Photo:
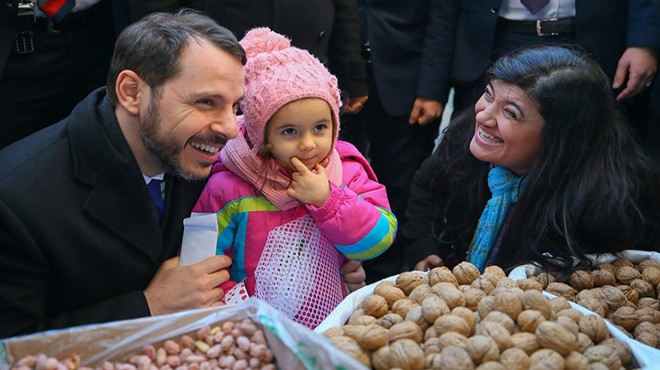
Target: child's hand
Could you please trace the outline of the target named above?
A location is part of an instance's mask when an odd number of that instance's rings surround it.
[[[329,182],[324,167],[317,163],[313,170],[308,169],[298,158],[292,157],[291,162],[297,171],[292,173],[292,180],[286,193],[291,197],[305,204],[311,204],[317,207],[321,207],[325,202],[329,196],[330,190]]]

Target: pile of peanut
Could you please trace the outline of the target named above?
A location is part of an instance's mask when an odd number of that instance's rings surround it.
[[[542,285],[534,279],[525,279],[517,282],[507,277],[502,269],[496,266],[489,266],[482,275],[474,265],[463,261],[452,270],[445,267],[437,267],[427,273],[405,272],[399,275],[395,282],[383,281],[376,286],[372,295],[367,296],[342,327],[333,327],[323,333],[333,344],[370,368],[379,370],[396,368],[406,370],[439,369],[476,369],[480,370],[557,369],[606,369],[617,370],[634,366],[632,352],[626,344],[612,337],[603,318],[596,315],[585,315],[571,307],[564,297],[550,299],[542,294]]]
[[[193,334],[181,336],[177,339],[170,339],[158,346],[148,345],[144,346],[141,352],[131,355],[126,362],[105,362],[95,369],[80,366],[80,356],[74,355],[61,360],[41,354],[27,356],[17,361],[11,370],[245,370],[249,369],[276,370],[273,356],[267,345],[263,330],[259,328],[251,319],[245,319],[241,321],[226,321],[217,326],[205,326]]]
[[[660,310],[658,298],[660,291],[660,263],[648,259],[635,264],[628,260],[620,258],[612,262],[599,265],[590,270],[581,270],[573,272],[566,283],[554,281],[556,275],[543,273],[533,278],[541,283],[548,292],[563,297],[580,305],[604,317],[631,337],[654,348],[660,348]]]

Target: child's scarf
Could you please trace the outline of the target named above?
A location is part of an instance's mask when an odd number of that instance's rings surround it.
[[[488,176],[488,184],[493,196],[488,201],[480,218],[469,251],[469,262],[476,266],[482,273],[489,255],[499,235],[505,220],[510,205],[517,201],[519,187],[522,177],[517,177],[509,170],[498,165],[490,170]]]
[[[275,161],[271,160],[276,167],[272,168],[264,166],[264,158],[259,155],[257,146],[251,149],[244,136],[245,129],[241,129],[237,137],[228,141],[222,150],[220,158],[223,164],[232,172],[250,183],[280,210],[286,210],[303,205],[299,201],[289,196],[286,191],[291,181],[290,175]],[[337,151],[334,147],[326,167],[326,173],[329,181],[336,185],[341,187],[342,177],[342,171],[341,160]]]

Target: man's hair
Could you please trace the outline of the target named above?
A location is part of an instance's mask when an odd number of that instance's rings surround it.
[[[182,52],[190,42],[197,42],[206,41],[235,56],[244,65],[246,61],[246,53],[232,32],[218,24],[210,18],[196,11],[189,9],[183,9],[175,13],[154,13],[127,27],[119,36],[117,40],[108,75],[107,86],[108,98],[115,107],[118,103],[115,87],[117,77],[124,70],[130,70],[136,73],[149,85],[153,92],[157,92],[162,85],[180,71],[180,60]]]

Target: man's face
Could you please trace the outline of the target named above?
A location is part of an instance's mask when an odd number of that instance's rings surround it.
[[[218,152],[228,140],[237,136],[236,113],[243,95],[243,67],[237,58],[205,41],[200,43],[192,41],[183,52],[180,62],[180,73],[169,80],[157,90],[147,89],[150,96],[140,108],[141,137],[144,145],[150,153],[158,159],[167,171],[190,180],[200,180],[208,177]]]

